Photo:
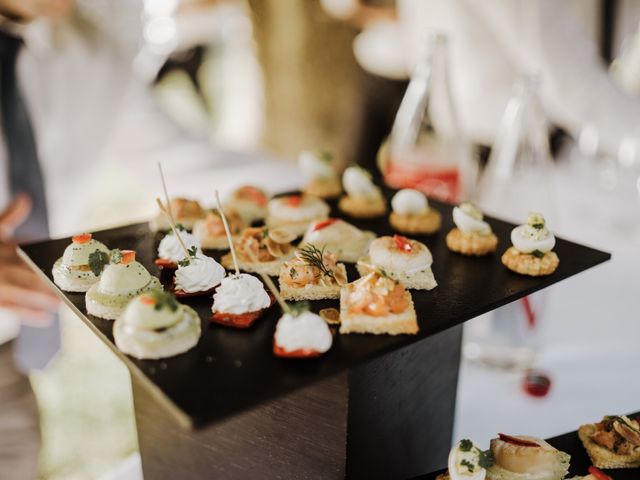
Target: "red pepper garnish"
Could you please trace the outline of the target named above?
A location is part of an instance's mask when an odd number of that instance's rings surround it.
[[[393,240],[397,249],[407,252],[411,252],[413,249],[413,247],[409,239],[403,236],[397,234],[393,236]]]
[[[132,250],[123,250],[121,251],[122,255],[122,258],[121,263],[123,264],[127,264],[132,262],[135,261],[136,257],[136,252]]]
[[[239,191],[241,194],[251,199],[261,206],[265,206],[267,203],[267,199],[265,195],[257,188],[252,186],[244,186],[239,189]]]
[[[287,200],[288,200],[289,205],[293,207],[297,207],[301,204],[302,200],[302,196],[298,195],[293,195],[295,196],[289,196]]]
[[[299,349],[291,351],[284,350],[282,347],[278,346],[274,339],[273,348],[273,352],[275,356],[283,358],[289,358],[302,359],[315,358],[321,355],[319,351],[308,349]]]
[[[140,298],[140,302],[146,305],[154,305],[157,303],[155,299],[149,295],[141,295]]]
[[[534,442],[522,439],[505,434],[499,433],[498,435],[501,440],[515,445],[529,447],[539,447],[540,445]]]
[[[591,465],[588,469],[588,473],[592,475],[598,480],[614,480],[610,476],[606,474],[596,467]]]
[[[323,229],[337,222],[339,220],[334,218],[328,218],[330,219],[323,220],[316,223],[313,228],[313,231],[318,231]]]
[[[547,395],[551,386],[551,379],[546,373],[535,370],[530,370],[526,372],[522,385],[525,392],[530,395],[537,397],[543,397]]]
[[[84,234],[77,235],[72,237],[72,242],[76,244],[85,244],[89,242],[92,238],[92,234],[90,233],[82,233]]]

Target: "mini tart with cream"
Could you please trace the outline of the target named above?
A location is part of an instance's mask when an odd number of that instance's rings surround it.
[[[303,234],[311,222],[325,219],[329,216],[330,208],[324,201],[316,197],[309,195],[289,195],[276,198],[270,200],[268,206],[268,214],[266,223],[269,228],[281,227],[285,227],[298,236]]]
[[[303,193],[321,198],[333,198],[337,197],[342,193],[342,189],[339,177],[332,164],[332,155],[328,152],[319,150],[314,152],[310,151],[304,151],[299,155],[298,163],[305,176],[309,179],[308,183],[303,187]]]
[[[411,295],[402,284],[385,275],[383,271],[373,271],[363,277],[346,285],[341,289],[340,304],[340,334],[355,333],[388,334],[392,335],[403,334],[416,334],[419,329]]]
[[[204,295],[213,293],[214,289],[219,285],[226,274],[224,267],[211,257],[198,253],[192,250],[189,260],[185,259],[179,262],[174,278],[172,290],[176,297],[186,297]]]
[[[294,248],[290,242],[297,236],[286,229],[259,227],[251,227],[244,230],[238,239],[234,244],[240,269],[247,272],[263,273],[272,276],[279,275],[281,265],[286,261],[294,256]],[[233,262],[232,253],[227,253],[221,260],[222,265],[228,269],[233,269]]]
[[[102,262],[108,262],[110,253],[109,249],[102,243],[92,238],[91,233],[85,233],[73,237],[70,245],[65,248],[63,256],[55,262],[52,269],[52,273],[55,284],[64,291],[71,292],[85,292],[94,284],[98,281],[100,273],[96,273],[92,267],[100,256]]]
[[[546,227],[544,217],[537,213],[531,213],[528,217],[527,224],[516,227],[511,233],[512,246],[502,255],[502,263],[511,270],[522,275],[537,276],[550,275],[556,270],[559,264],[559,257],[552,250],[555,245],[555,238],[552,232]]]
[[[640,468],[640,422],[625,416],[605,416],[601,422],[583,425],[578,429],[578,434],[592,462],[596,467],[608,469],[627,468]]]
[[[269,198],[265,191],[258,187],[251,185],[245,185],[234,190],[225,205],[225,213],[227,208],[236,211],[247,225],[251,225],[254,221],[260,221],[265,219],[267,215],[267,206]]]
[[[312,245],[308,245],[296,251],[294,258],[281,265],[279,279],[280,291],[284,300],[311,300],[339,298],[341,286],[347,283],[347,275],[345,265],[339,262],[336,255],[323,249],[319,249]]]
[[[342,181],[346,195],[340,198],[338,206],[341,211],[350,216],[356,218],[373,218],[380,217],[386,214],[387,210],[386,202],[379,187],[374,184],[370,174],[365,170],[360,167],[354,166],[348,168],[343,172]]]
[[[185,258],[185,252],[179,240],[174,232],[170,230],[160,242],[158,248],[158,257],[154,262],[158,267],[166,269],[176,269],[179,262]],[[182,241],[188,250],[194,249],[201,254],[201,246],[200,241],[196,236],[179,227],[176,230]]]
[[[209,210],[206,214],[205,218],[195,222],[193,229],[193,234],[200,242],[201,248],[213,250],[226,250],[229,248],[223,221],[218,211],[214,210]],[[248,226],[243,220],[241,216],[234,210],[227,210],[225,213],[233,240],[236,240],[238,235]]]
[[[232,275],[225,277],[217,288],[213,298],[211,322],[235,328],[248,328],[272,305],[273,301],[260,280],[252,275],[242,273],[238,275]]]
[[[363,231],[352,225],[340,219],[334,218],[328,218],[328,219],[312,222],[305,233],[300,246],[308,245],[312,245],[320,249],[324,248],[337,255],[338,260],[350,263],[355,263],[364,254],[375,237],[374,232]]]
[[[483,451],[470,440],[464,439],[454,445],[451,450],[448,459],[448,472],[437,477],[437,480],[485,480],[487,477],[487,470],[492,464],[492,458],[489,453]]]
[[[274,355],[283,358],[296,358],[300,359],[317,357],[328,351],[332,347],[333,338],[327,323],[318,315],[309,311],[285,313],[277,323],[274,335],[273,348]]]
[[[518,435],[514,436],[499,434],[498,438],[492,439],[490,447],[493,458],[493,465],[487,469],[487,478],[493,480],[560,480],[564,479],[568,471],[570,459],[569,455],[556,449],[545,441],[534,437]]]
[[[175,197],[170,200],[170,211],[174,221],[190,231],[193,227],[194,223],[198,220],[204,218],[205,214],[204,210],[198,201],[179,197]],[[150,229],[153,231],[169,231],[171,227],[164,213],[159,212],[155,218],[150,221]]]
[[[471,203],[463,203],[453,208],[453,220],[456,226],[446,235],[446,244],[450,250],[464,255],[475,256],[482,256],[493,252],[497,249],[498,240],[497,236],[493,233],[490,225],[483,219],[483,215],[481,211]]]
[[[399,235],[380,237],[373,241],[369,248],[369,254],[361,259],[356,267],[361,275],[365,275],[373,269],[381,270],[389,277],[400,282],[408,289],[431,290],[437,286],[431,267],[433,260],[432,254],[425,244]]]
[[[198,343],[201,333],[201,323],[198,314],[190,307],[178,303],[171,294],[159,290],[139,295],[129,303],[121,316],[114,322],[113,331],[115,344],[122,352],[139,359],[155,359],[171,357],[188,351]]]
[[[408,234],[432,234],[440,230],[442,220],[441,215],[437,210],[431,208],[426,197],[422,192],[412,189],[402,189],[395,194],[391,201],[392,211],[389,217],[390,224],[397,231]]]
[[[114,321],[124,310],[127,305],[132,299],[140,294],[156,290],[162,290],[162,286],[157,278],[151,276],[144,266],[135,260],[135,251],[129,250],[113,250],[111,256],[111,263],[103,266],[99,281],[90,287],[86,294],[85,300],[87,312],[94,316]]]

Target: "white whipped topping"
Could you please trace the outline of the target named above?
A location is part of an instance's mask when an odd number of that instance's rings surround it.
[[[296,205],[290,203],[289,197],[281,197],[270,200],[268,204],[268,212],[269,216],[284,219],[291,222],[299,222],[321,218],[326,218],[329,214],[330,208],[325,202],[318,198],[310,196],[303,195],[300,203]]]
[[[182,304],[174,311],[166,307],[159,309],[155,309],[156,305],[144,303],[139,295],[129,303],[122,315],[121,320],[127,325],[135,329],[145,329],[149,330],[165,328],[175,324],[182,319],[183,313]]]
[[[364,236],[364,232],[349,223],[336,218],[336,221],[317,230],[316,225],[323,221],[314,222],[310,224],[305,233],[303,238],[303,242],[310,243],[316,245],[320,244],[333,245],[347,244],[353,241],[358,241]]]
[[[448,459],[448,469],[451,480],[484,480],[486,476],[486,470],[479,466],[479,448],[474,444],[470,451],[463,452],[460,448],[460,441],[451,449]],[[472,465],[473,471],[468,471],[467,462]],[[465,460],[465,465],[460,464]]]
[[[162,239],[158,247],[158,257],[164,259],[172,261],[176,263],[184,259],[185,256],[184,251],[176,235],[171,231]],[[183,230],[181,231],[177,231],[188,250],[194,247],[197,247],[199,253],[201,253],[201,244],[199,239],[190,233]]]
[[[332,343],[332,336],[328,326],[320,316],[308,311],[298,315],[284,314],[277,323],[274,337],[276,345],[287,351],[293,351],[301,349],[315,351],[321,353],[328,351],[331,347]]]
[[[412,189],[401,189],[393,197],[391,201],[391,205],[394,212],[400,215],[420,214],[426,212],[429,208],[428,200],[422,192]]]
[[[311,179],[316,178],[320,178],[324,179],[336,177],[336,174],[329,159],[322,158],[318,153],[309,151],[303,151],[299,156],[298,163],[303,173]]]
[[[211,289],[219,284],[226,274],[225,269],[214,259],[208,256],[203,255],[199,255],[191,259],[190,264],[183,266],[179,266],[175,273],[175,289],[189,293],[204,292]]]
[[[552,232],[545,227],[538,229],[529,225],[520,225],[512,230],[511,235],[511,239],[514,247],[519,251],[523,253],[531,253],[537,250],[543,253],[546,253],[552,250],[555,245],[555,238]]]
[[[271,301],[261,281],[252,275],[242,273],[238,276],[232,275],[226,277],[222,280],[213,297],[213,302],[212,311],[235,314],[242,314],[250,312],[254,312],[269,307]]]
[[[342,179],[344,188],[349,196],[358,197],[376,197],[380,195],[380,191],[376,185],[372,182],[370,174],[360,167],[349,167],[344,170]]]
[[[464,233],[473,233],[488,234],[491,232],[491,228],[489,224],[483,220],[481,214],[479,219],[471,215],[462,208],[456,205],[453,210],[453,220],[458,229]]]
[[[63,265],[70,267],[73,266],[89,265],[89,255],[97,250],[110,254],[110,250],[103,244],[95,239],[92,239],[85,244],[79,244],[73,243],[66,247],[63,254],[62,261]]]
[[[372,242],[369,248],[369,255],[371,263],[375,265],[391,272],[402,272],[410,275],[426,269],[430,268],[433,262],[433,257],[428,247],[420,242],[415,241],[411,242],[412,246],[412,250],[408,252],[395,248],[393,238],[388,236],[378,238]]]
[[[99,290],[105,293],[114,294],[127,294],[145,287],[151,279],[150,273],[146,270],[144,266],[136,261],[125,264],[121,263],[107,265],[103,271],[99,283]]]

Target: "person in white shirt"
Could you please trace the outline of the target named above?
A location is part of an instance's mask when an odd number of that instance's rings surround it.
[[[0,189],[0,470],[2,478],[32,478],[36,475],[39,432],[36,406],[28,379],[22,371],[43,366],[57,347],[57,328],[43,328],[40,332],[29,329],[28,325],[48,327],[60,304],[53,292],[18,258],[15,247],[18,241],[67,234],[77,230],[92,202],[92,194],[101,187],[104,162],[116,157],[127,176],[120,182],[131,190],[151,190],[149,178],[157,175],[157,163],[161,160],[167,176],[175,182],[183,174],[202,179],[200,173],[215,167],[246,165],[261,160],[254,155],[243,156],[213,150],[206,140],[190,138],[157,109],[147,86],[134,75],[130,56],[123,55],[111,38],[76,12],[74,0],[0,0]]]

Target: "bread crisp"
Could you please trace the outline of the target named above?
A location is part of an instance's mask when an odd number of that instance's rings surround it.
[[[399,314],[391,314],[385,317],[376,317],[363,314],[353,314],[348,312],[347,299],[348,294],[346,288],[342,288],[340,296],[340,320],[341,324],[340,329],[340,334],[357,333],[382,334],[394,335],[403,334],[416,334],[419,330],[415,309],[410,292],[404,292],[408,296],[409,306],[405,311]]]
[[[430,267],[412,274],[408,274],[403,271],[396,271],[385,269],[385,273],[391,278],[403,284],[406,289],[421,290],[433,290],[438,284]],[[370,257],[366,256],[361,258],[356,267],[360,275],[364,276],[371,271],[365,266],[371,263]]]
[[[393,212],[390,214],[389,219],[391,226],[397,231],[408,234],[432,234],[440,230],[441,226],[442,218],[441,214],[436,210],[430,207],[425,213],[419,214],[404,214],[404,215]]]
[[[294,287],[284,282],[280,279],[279,283],[281,296],[286,300],[296,300],[294,301],[305,300],[336,299],[339,298],[341,286],[337,284],[327,285],[319,285],[309,284],[303,287]],[[341,271],[345,279],[347,275],[344,264],[339,264],[337,268],[341,270]]]
[[[342,193],[342,189],[340,181],[336,176],[331,178],[318,178],[311,180],[308,184],[303,187],[303,192],[306,194],[315,196],[320,198],[327,199],[336,198]]]
[[[272,276],[278,276],[280,272],[280,268],[283,263],[292,258],[294,254],[293,248],[289,253],[281,257],[268,262],[255,262],[245,261],[239,258],[238,259],[238,264],[241,271],[253,273],[260,273]],[[220,263],[226,268],[230,270],[235,268],[233,262],[232,254],[229,252],[221,258]]]
[[[617,454],[599,445],[590,438],[592,434],[596,432],[596,426],[592,424],[581,425],[578,431],[578,435],[584,446],[594,466],[605,469],[632,468],[640,468],[640,449],[636,449],[636,453],[627,455],[623,455]]]
[[[465,233],[457,228],[453,228],[447,235],[445,240],[448,247],[451,251],[465,255],[474,256],[481,256],[486,255],[495,251],[498,244],[498,238],[494,233],[486,234],[482,234],[477,232]]]
[[[387,211],[387,204],[382,196],[370,198],[368,197],[354,197],[346,195],[341,197],[338,204],[339,209],[344,213],[355,218],[376,218],[385,215]]]
[[[502,255],[502,263],[509,269],[519,274],[533,276],[542,276],[552,274],[557,268],[559,264],[559,259],[556,253],[552,251],[545,253],[543,257],[538,258],[531,254],[523,253],[512,246]]]

